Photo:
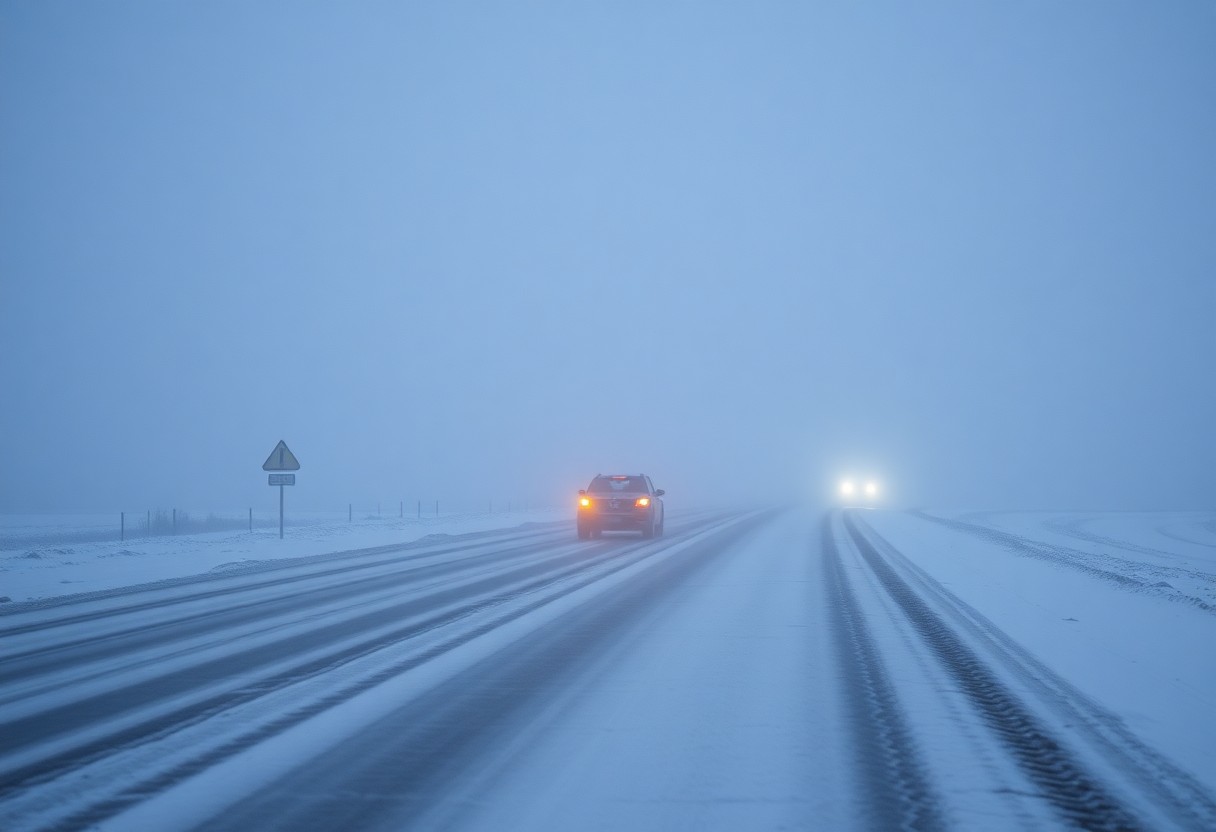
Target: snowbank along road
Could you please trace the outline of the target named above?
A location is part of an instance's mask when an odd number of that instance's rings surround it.
[[[1138,575],[1169,567],[1192,576],[1185,592],[1111,578],[1112,565],[971,521],[879,512],[674,513],[661,540],[622,535],[578,542],[571,522],[509,529],[254,566],[234,573],[9,607],[0,618],[0,827],[7,829],[1041,829],[1216,829],[1212,767],[1190,742],[1210,749],[1211,657],[1108,698],[1101,685],[1157,650],[1154,639],[1211,637],[1216,618],[1201,592],[1212,571],[1192,563],[1142,564]],[[1140,616],[1153,635],[1139,646],[1111,642],[1097,651],[1083,620],[1055,616],[1055,603],[1078,593],[1092,616]],[[1171,552],[1137,543],[1120,547],[1119,564],[1134,563]]]

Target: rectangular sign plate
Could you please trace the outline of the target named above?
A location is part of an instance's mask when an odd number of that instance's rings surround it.
[[[277,485],[282,486],[294,486],[296,475],[294,474],[269,474],[269,485],[273,486]]]

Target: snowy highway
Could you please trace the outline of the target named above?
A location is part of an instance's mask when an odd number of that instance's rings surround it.
[[[1123,830],[1216,832],[1216,153],[1216,2],[616,3],[0,3],[0,832],[786,832]]]
[[[535,525],[259,564],[181,580],[10,606],[0,618],[0,827],[7,829],[1042,829],[1216,829],[1212,650],[1216,528],[1155,517],[1127,521],[1150,538],[1056,516],[1028,531],[988,518],[801,509],[673,514],[659,540],[618,535],[578,542],[570,522]]]

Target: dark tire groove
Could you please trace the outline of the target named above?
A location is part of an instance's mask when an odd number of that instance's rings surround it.
[[[946,825],[939,809],[939,799],[922,774],[924,767],[907,721],[858,603],[848,584],[832,532],[832,517],[829,513],[823,520],[821,537],[825,582],[845,698],[850,712],[852,733],[857,751],[856,766],[862,777],[867,794],[864,802],[872,829],[936,830]]]

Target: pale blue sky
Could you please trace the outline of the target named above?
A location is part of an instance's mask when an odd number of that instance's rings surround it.
[[[845,470],[878,472],[899,502],[938,506],[1144,508],[1213,506],[1216,472],[1216,5],[1208,2],[854,3],[0,3],[0,511],[187,505],[209,510],[272,500],[258,466],[281,437],[304,463],[294,500],[317,507],[440,496],[450,501],[560,500],[600,470],[644,470],[681,500],[817,495]]]

